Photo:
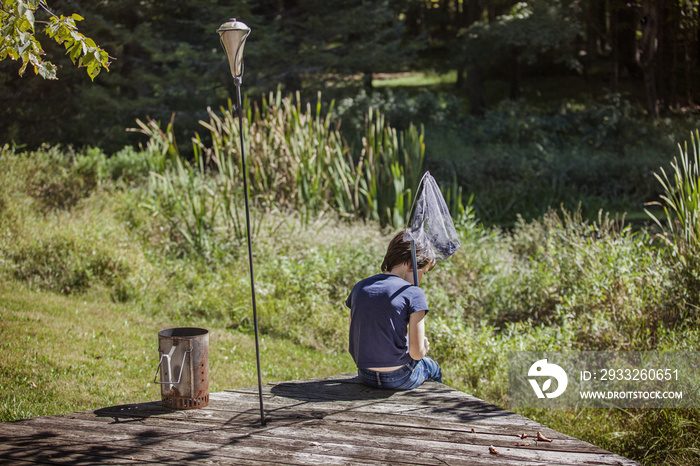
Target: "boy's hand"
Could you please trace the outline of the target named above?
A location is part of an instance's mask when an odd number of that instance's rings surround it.
[[[425,353],[427,354],[429,352],[430,346],[429,340],[426,338],[428,337],[424,337],[424,343]]]

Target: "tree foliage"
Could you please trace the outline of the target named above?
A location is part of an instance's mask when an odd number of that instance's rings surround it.
[[[42,25],[44,34],[57,43],[63,45],[73,64],[85,68],[92,81],[104,69],[109,70],[110,58],[106,51],[99,47],[94,40],[82,34],[75,23],[84,20],[80,14],[74,14],[67,16],[53,14],[44,0],[3,0],[0,4],[0,26],[2,31],[0,35],[0,60],[10,59],[23,61],[18,74],[23,77],[28,65],[32,65],[34,72],[45,79],[57,79],[57,68],[55,64],[44,58],[45,52],[37,35]],[[37,19],[37,12],[49,17],[45,20]]]
[[[463,52],[457,60],[468,65],[478,65],[482,67],[507,66],[511,69],[510,78],[511,87],[510,98],[519,98],[521,71],[522,65],[534,65],[545,56],[554,63],[562,63],[569,69],[581,70],[581,65],[576,56],[573,42],[581,33],[580,23],[577,17],[576,4],[565,0],[540,0],[535,2],[519,2],[512,7],[509,12],[490,21],[486,19],[473,23],[462,35],[462,44]]]
[[[575,60],[572,42],[581,33],[574,6],[565,4],[557,0],[541,0],[530,4],[520,1],[506,14],[499,16],[493,21],[482,20],[469,27],[464,35],[464,52],[462,59],[468,62],[490,63],[503,56],[515,56],[518,61],[527,64],[535,64],[543,54],[553,53],[556,61],[561,61],[573,68],[580,69],[580,64]]]
[[[207,116],[206,107],[219,108],[235,91],[215,29],[230,17],[238,17],[253,29],[245,49],[245,91],[254,99],[279,87],[312,99],[319,89],[330,98],[355,97],[361,87],[370,88],[376,74],[412,71],[457,71],[458,79],[453,92],[455,99],[468,98],[473,112],[483,114],[502,99],[526,97],[525,80],[556,74],[594,80],[598,99],[612,90],[639,89],[635,96],[653,118],[673,108],[694,108],[698,101],[700,64],[700,13],[697,2],[686,0],[521,0],[181,0],[167,4],[154,0],[55,0],[49,3],[58,11],[74,13],[66,16],[48,13],[48,0],[0,0],[2,20],[0,59],[0,71],[0,143],[13,141],[37,148],[42,142],[98,145],[111,153],[139,140],[123,130],[134,125],[135,118],[169,121],[173,113],[177,139],[184,144]],[[29,67],[42,77],[62,77],[58,80],[19,78],[17,60],[22,74]],[[85,70],[92,77],[109,65],[110,73],[91,83],[84,79]],[[576,98],[576,88],[561,90]],[[89,37],[99,39],[100,48]]]
[[[263,18],[262,30],[256,33],[256,39],[261,41],[258,51],[262,73],[259,77],[268,82],[281,82],[290,90],[299,90],[309,85],[316,86],[343,81],[358,75],[365,75],[366,83],[371,85],[371,73],[403,70],[413,58],[413,51],[404,35],[404,22],[389,0],[297,0],[277,2],[262,2],[252,9]]]

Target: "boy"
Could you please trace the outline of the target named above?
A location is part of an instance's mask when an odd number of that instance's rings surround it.
[[[345,303],[351,309],[349,350],[358,368],[358,375],[364,384],[377,388],[406,390],[418,387],[426,380],[442,381],[440,366],[426,355],[429,349],[429,340],[425,337],[424,320],[428,307],[424,292],[414,283],[410,240],[405,240],[406,232],[401,230],[391,241],[381,267],[382,273],[362,280],[355,285]],[[417,247],[416,252],[418,286],[423,275],[434,267],[436,261]]]

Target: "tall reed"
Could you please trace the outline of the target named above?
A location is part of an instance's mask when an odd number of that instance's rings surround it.
[[[683,145],[679,144],[680,158],[675,157],[671,165],[672,170],[669,175],[662,167],[660,174],[654,173],[664,192],[660,197],[662,201],[649,204],[663,207],[665,222],[647,210],[651,218],[665,233],[658,235],[670,247],[680,280],[686,291],[686,309],[682,312],[699,317],[700,313],[700,129],[693,134],[691,131],[691,140],[692,154],[689,149],[687,140]]]
[[[244,149],[248,168],[249,192],[253,207],[253,231],[259,231],[263,214],[274,209],[300,212],[305,225],[330,210],[344,217],[378,222],[382,227],[401,228],[407,224],[418,185],[422,176],[425,148],[423,128],[412,125],[405,131],[398,131],[389,125],[381,111],[369,108],[365,118],[365,129],[359,149],[351,148],[341,132],[340,120],[333,116],[334,103],[324,106],[319,92],[316,104],[302,103],[300,93],[285,96],[278,90],[252,106],[247,98],[242,108]],[[137,122],[141,132],[149,136],[147,148],[156,158],[150,179],[151,200],[144,205],[164,218],[190,249],[207,256],[218,250],[217,237],[237,241],[244,240],[245,227],[241,210],[243,190],[240,138],[237,109],[230,102],[216,111],[207,108],[208,121],[199,121],[209,134],[210,143],[196,133],[193,138],[194,161],[185,160],[179,153],[173,137],[172,121],[164,132],[155,121]],[[466,213],[461,201],[461,189],[455,183],[447,189],[447,196],[460,215]]]
[[[383,225],[389,225],[395,228],[401,228],[407,223],[414,195],[421,177],[425,151],[423,136],[423,130],[411,125],[406,132],[400,132],[386,124],[384,115],[377,110],[370,109],[366,116],[365,133],[362,139],[362,148],[356,176],[356,189],[359,194],[355,207],[357,211],[362,213],[363,218],[374,220]]]
[[[172,122],[163,131],[156,121],[138,122],[140,132],[150,136],[146,148],[156,163],[150,163],[149,194],[144,206],[163,219],[186,250],[195,252],[209,259],[215,254],[234,248],[244,240],[246,234],[243,210],[243,185],[241,175],[241,153],[239,131],[236,112],[230,101],[227,109],[221,109],[220,114],[208,109],[209,121],[200,123],[211,133],[212,145],[205,144],[197,133],[193,138],[194,161],[190,161],[180,156],[174,141]],[[291,106],[291,98],[282,99],[279,93],[263,103],[262,109],[252,110],[247,100],[244,109],[245,121],[252,123],[243,125],[245,147],[249,165],[250,193],[254,203],[251,211],[252,233],[255,237],[259,234],[265,212],[279,206],[315,214],[329,203],[320,197],[319,181],[324,181],[331,186],[322,175],[324,167],[313,166],[316,161],[325,162],[329,158],[303,151],[305,144],[297,140],[312,137],[318,142],[306,146],[319,146],[325,153],[339,145],[325,142],[329,137],[339,139],[339,134],[331,134],[327,126],[317,124],[323,119],[318,112],[314,115]],[[348,170],[336,160],[328,171],[344,174]],[[330,176],[331,181],[343,179]]]
[[[317,214],[334,205],[347,205],[350,194],[344,185],[344,176],[348,171],[348,149],[338,129],[339,124],[332,125],[332,106],[323,113],[320,96],[317,104],[312,108],[311,104],[302,105],[298,93],[295,100],[290,95],[283,98],[279,90],[263,99],[261,104],[251,108],[247,98],[244,107],[244,123],[243,128],[251,195],[261,207],[277,206]],[[219,173],[235,185],[241,181],[240,165],[241,155],[236,111],[229,102],[228,108],[221,108],[218,113],[208,108],[209,121],[199,122],[210,132],[212,143],[211,147],[206,147],[198,135],[194,141],[195,147],[213,161]]]
[[[221,200],[217,195],[214,180],[205,175],[204,162],[196,156],[193,164],[178,156],[173,159],[172,166],[164,169],[162,173],[151,171],[149,181],[149,189],[150,197],[144,206],[163,218],[170,226],[172,230],[178,232],[190,250],[209,258],[214,249],[213,238],[213,232],[217,222],[218,211],[221,206]]]
[[[413,198],[413,190],[420,180],[425,150],[422,128],[412,126],[404,133],[389,126],[380,112],[370,109],[366,117],[365,133],[359,155],[355,155],[340,131],[340,121],[333,116],[333,101],[325,110],[319,92],[316,104],[302,104],[300,94],[283,96],[279,90],[252,107],[247,99],[243,109],[244,123],[243,127],[251,195],[262,208],[276,207],[297,210],[308,219],[332,209],[347,217],[371,220],[397,228],[405,225]],[[209,121],[200,122],[211,134],[211,146],[206,146],[197,134],[193,140],[196,152],[214,164],[218,173],[233,186],[240,185],[240,146],[236,111],[229,102],[228,108],[220,108],[218,113],[208,108]]]
[[[158,173],[164,172],[169,161],[180,156],[174,135],[173,125],[175,114],[173,114],[165,130],[161,130],[159,122],[148,117],[145,122],[138,119],[135,120],[139,128],[128,128],[127,131],[142,133],[148,137],[148,141],[145,148],[141,147],[142,150],[149,154],[148,161],[148,170]]]

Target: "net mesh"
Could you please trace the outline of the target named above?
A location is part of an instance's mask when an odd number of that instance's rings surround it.
[[[420,194],[415,203],[414,213],[404,239],[414,241],[417,248],[423,251],[430,257],[434,259],[444,260],[451,256],[460,246],[460,241],[446,203],[437,183],[430,173],[426,172],[423,176],[417,190]]]

